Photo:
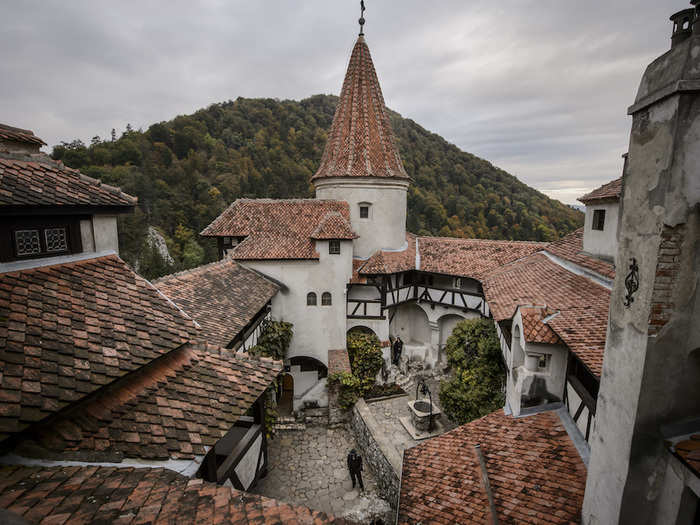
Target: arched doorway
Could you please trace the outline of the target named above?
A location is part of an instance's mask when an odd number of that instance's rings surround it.
[[[288,416],[292,414],[293,408],[294,384],[294,379],[292,375],[288,373],[286,373],[281,376],[277,402],[278,406],[278,411],[280,415]]]
[[[400,336],[405,344],[422,345],[429,345],[431,341],[431,332],[428,317],[424,310],[416,304],[408,303],[397,307],[390,325],[390,333],[394,336]]]
[[[439,343],[441,351],[443,349],[449,337],[457,324],[465,319],[465,317],[455,314],[446,314],[439,319],[438,323],[440,335]]]

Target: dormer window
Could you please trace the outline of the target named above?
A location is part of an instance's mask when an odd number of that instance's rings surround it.
[[[594,230],[603,231],[605,222],[605,215],[606,211],[603,209],[598,209],[593,211],[593,218],[592,229]]]
[[[368,203],[361,203],[360,205],[359,203],[360,218],[363,219],[367,219],[369,218],[370,210],[370,204]]]
[[[341,252],[340,240],[334,239],[329,241],[329,254],[340,254]]]
[[[33,220],[29,220],[24,224],[17,224],[14,228],[10,226],[12,243],[7,246],[9,250],[7,254],[3,253],[1,259],[7,260],[48,256],[64,254],[79,251],[79,246],[72,246],[68,225],[42,225]]]

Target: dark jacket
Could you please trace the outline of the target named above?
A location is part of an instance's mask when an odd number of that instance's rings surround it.
[[[348,469],[352,472],[361,472],[363,469],[362,463],[362,459],[360,455],[350,453],[347,458]]]

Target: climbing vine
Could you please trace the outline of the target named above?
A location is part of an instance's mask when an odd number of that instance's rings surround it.
[[[327,381],[331,388],[338,388],[338,404],[342,410],[349,410],[357,401],[361,394],[361,381],[350,372],[344,371],[330,374]]]
[[[352,332],[347,335],[347,347],[352,373],[359,383],[359,395],[363,396],[370,391],[375,384],[377,374],[381,369],[383,361],[381,345],[377,336],[372,333]]]
[[[263,321],[260,335],[256,345],[249,349],[249,353],[252,355],[267,357],[277,360],[283,360],[285,357],[293,336],[293,324],[282,321],[274,321],[267,319]],[[276,403],[277,380],[275,380],[273,386],[266,391],[264,402],[264,425],[266,436],[269,440],[274,437],[274,426],[278,418],[277,401]]]

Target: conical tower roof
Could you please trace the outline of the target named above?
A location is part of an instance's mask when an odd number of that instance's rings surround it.
[[[395,141],[379,83],[367,44],[361,34],[353,48],[339,101],[320,166],[312,180],[330,177],[376,177],[409,179],[404,169]]]

